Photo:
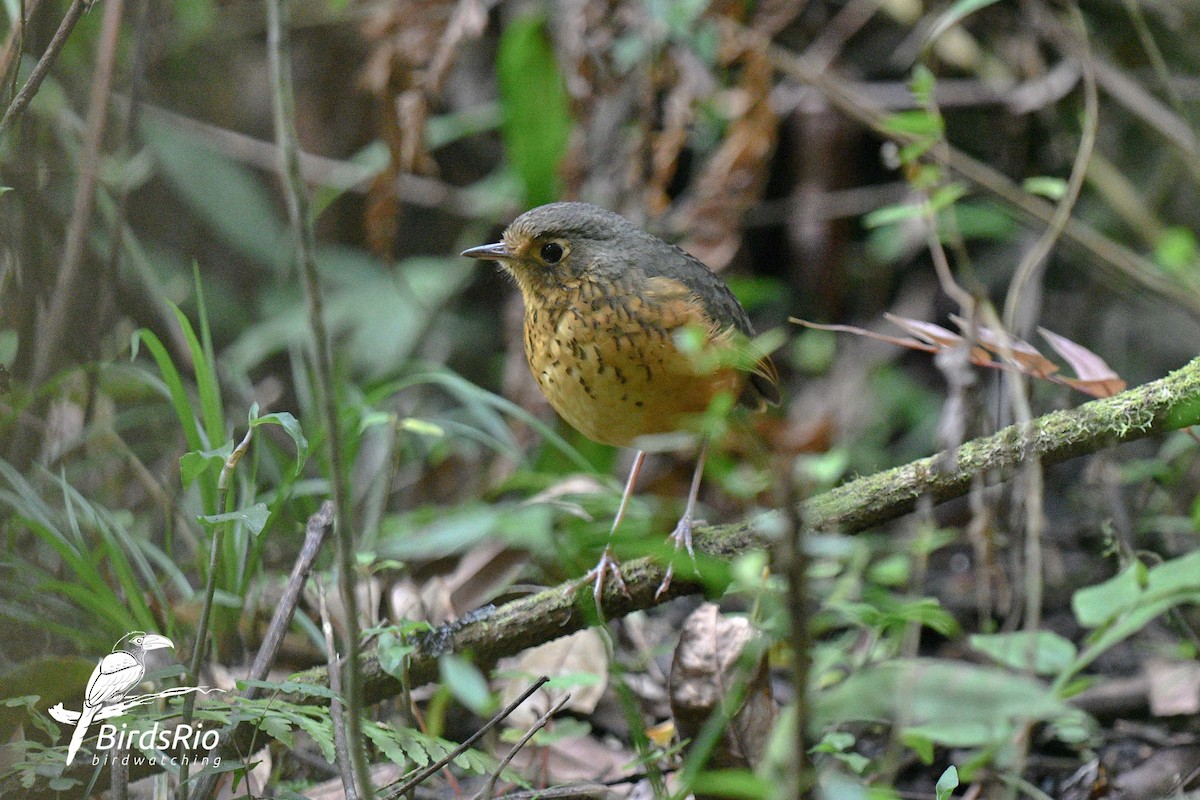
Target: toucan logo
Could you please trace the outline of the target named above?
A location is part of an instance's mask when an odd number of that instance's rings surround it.
[[[73,727],[66,763],[71,765],[93,722],[124,714],[132,708],[150,703],[155,699],[180,695],[196,691],[206,692],[215,691],[205,687],[177,687],[154,693],[129,697],[129,693],[141,684],[145,676],[145,657],[147,652],[167,648],[174,649],[174,644],[168,637],[139,631],[127,633],[114,646],[111,652],[100,659],[92,673],[85,690],[83,709],[77,712],[65,709],[61,702],[49,710],[50,715],[60,723]],[[105,739],[102,731],[101,742]]]

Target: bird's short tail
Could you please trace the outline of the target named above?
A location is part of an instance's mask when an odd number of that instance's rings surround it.
[[[81,745],[97,709],[89,706],[85,704],[82,711],[73,734],[69,747],[66,760],[67,766],[71,764]]]

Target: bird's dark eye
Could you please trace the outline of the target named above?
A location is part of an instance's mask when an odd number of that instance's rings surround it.
[[[561,260],[564,254],[564,250],[562,246],[555,242],[550,242],[542,246],[540,253],[542,259],[549,264],[556,264]]]

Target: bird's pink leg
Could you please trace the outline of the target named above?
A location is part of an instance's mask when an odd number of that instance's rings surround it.
[[[619,562],[613,554],[611,540],[627,509],[636,482],[646,456],[646,451],[637,451],[630,472],[610,533],[609,540],[597,565],[582,578],[580,583],[594,582],[594,598],[599,609],[606,576],[611,575],[622,592],[628,596],[628,591],[619,568]]]
[[[697,500],[708,448],[708,440],[706,436],[702,441],[685,508],[683,515],[669,537],[674,541],[676,551],[684,546],[694,562],[695,558],[692,539],[694,510]],[[669,563],[663,579],[655,594],[656,599],[660,598],[669,588],[673,577],[673,563]]]

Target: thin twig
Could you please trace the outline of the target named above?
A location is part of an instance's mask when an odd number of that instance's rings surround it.
[[[528,742],[535,734],[546,726],[552,716],[558,712],[571,698],[571,693],[566,693],[535,721],[509,751],[495,769],[483,789],[475,795],[474,800],[492,800],[496,784],[501,774],[516,755]]]
[[[1020,336],[1026,332],[1018,328],[1016,316],[1021,307],[1021,296],[1026,286],[1064,232],[1086,177],[1088,164],[1094,150],[1099,123],[1099,113],[1095,71],[1087,38],[1086,27],[1076,4],[1072,3],[1071,7],[1078,29],[1078,44],[1082,66],[1085,109],[1080,141],[1064,195],[1059,202],[1047,227],[1022,260],[1011,281],[1006,299],[1003,317],[1004,326],[1008,331]]]
[[[777,549],[787,584],[787,591],[790,626],[788,639],[792,652],[791,678],[794,694],[795,728],[793,748],[794,789],[791,795],[801,800],[811,798],[815,782],[815,775],[809,754],[810,746],[808,733],[811,654],[812,620],[808,573],[809,569],[807,522],[802,513],[802,489],[792,476],[790,466],[779,477],[783,498],[784,517],[788,528]]]
[[[339,594],[344,614],[346,662],[344,680],[348,746],[359,793],[364,800],[371,800],[372,792],[363,739],[358,613],[355,586],[355,551],[353,510],[346,484],[330,342],[324,316],[321,286],[315,259],[315,238],[307,191],[300,168],[299,149],[294,123],[295,112],[288,37],[287,0],[267,0],[268,50],[275,132],[280,151],[281,169],[296,258],[301,271],[308,303],[308,318],[312,333],[317,386],[328,443],[328,464],[337,514],[335,522]]]
[[[450,763],[469,748],[488,731],[508,716],[536,691],[549,681],[548,676],[541,676],[520,695],[496,714],[478,730],[452,751],[433,763],[419,770],[414,774],[406,778],[402,778],[390,786],[380,787],[385,791],[380,800],[394,800],[407,792]]]
[[[317,588],[321,625],[327,652],[328,673],[330,680],[330,688],[334,695],[330,703],[330,715],[332,722],[338,773],[346,800],[357,800],[353,769],[348,750],[345,721],[339,698],[342,690],[340,678],[341,672],[338,668],[338,657],[331,624],[328,612],[323,583],[317,582]]]
[[[23,112],[36,94],[74,27],[91,4],[90,0],[73,0],[46,49],[32,70],[28,79],[9,105],[0,121],[0,137],[4,134]],[[105,66],[102,62],[105,55],[103,45],[101,51],[98,55],[96,79],[100,79]],[[115,17],[119,20],[121,11],[119,7],[115,10]],[[105,32],[107,33],[108,12],[105,16]],[[111,74],[111,62],[106,67]]]
[[[20,12],[15,20],[6,37],[3,47],[0,51],[0,86],[15,96],[17,79],[19,74],[19,69],[14,64],[19,66],[21,53],[25,40],[25,33],[29,19],[36,11],[40,4],[40,0],[31,0],[20,3]]]

